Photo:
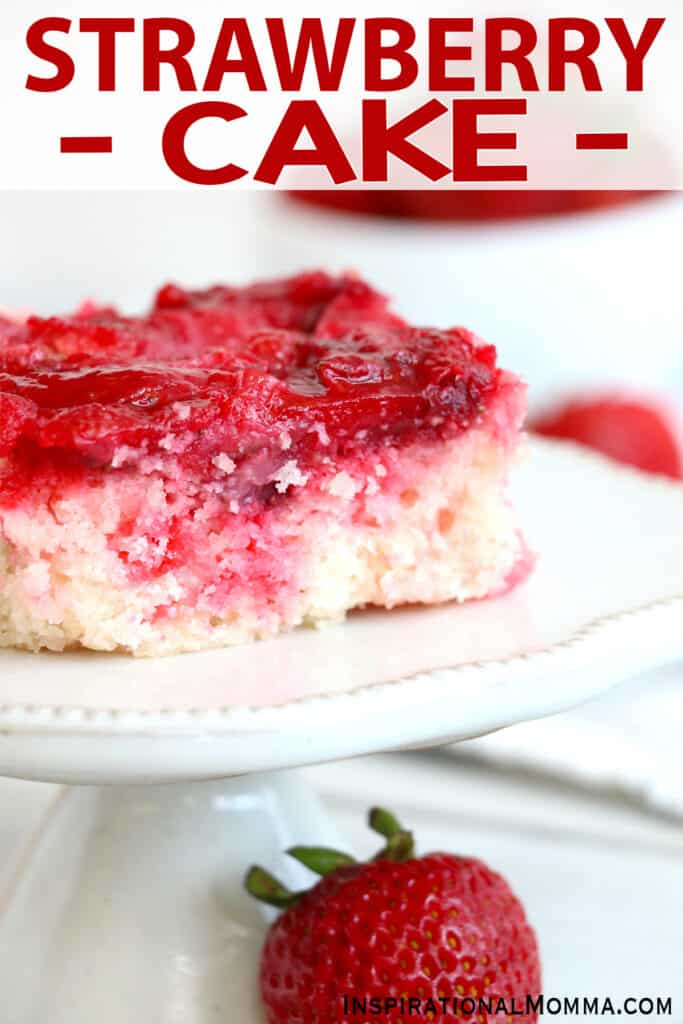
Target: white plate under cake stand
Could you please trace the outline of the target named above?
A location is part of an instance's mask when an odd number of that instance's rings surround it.
[[[450,743],[568,708],[652,667],[683,658],[683,487],[617,467],[570,445],[534,442],[530,459],[516,472],[515,497],[530,543],[540,556],[535,573],[522,587],[500,599],[463,606],[362,613],[322,632],[302,632],[250,647],[150,661],[111,656],[0,653],[0,774],[71,783],[53,808],[8,890],[0,896],[0,985],[4,1024],[107,1024],[149,1021],[155,1024],[256,1024],[262,1020],[255,977],[265,918],[239,887],[245,868],[256,859],[300,885],[306,872],[279,852],[295,842],[334,841],[315,798],[287,768],[371,752]]]

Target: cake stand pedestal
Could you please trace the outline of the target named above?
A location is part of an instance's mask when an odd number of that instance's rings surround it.
[[[257,989],[258,955],[268,917],[241,889],[245,869],[257,860],[297,888],[311,879],[281,852],[293,843],[338,843],[316,799],[291,768],[378,751],[436,746],[562,710],[604,692],[609,686],[683,655],[683,488],[644,478],[565,446],[539,445],[516,495],[532,544],[542,554],[536,572],[523,587],[501,599],[459,607],[365,613],[323,633],[299,633],[253,647],[149,661],[83,654],[47,655],[0,653],[0,775],[67,783],[0,900],[0,986],[3,1024],[191,1024],[263,1024]],[[367,804],[382,802],[383,793],[371,792]]]
[[[3,1020],[10,1024],[112,1024],[124,1021],[153,1021],[157,1024],[224,1024],[228,1021],[253,1024],[261,1021],[257,977],[260,947],[269,912],[248,897],[241,886],[246,867],[259,860],[274,866],[293,886],[304,886],[307,872],[281,852],[296,842],[337,842],[313,793],[299,780],[296,771],[211,782],[154,786],[75,787],[62,790],[8,895],[0,921],[0,935]]]

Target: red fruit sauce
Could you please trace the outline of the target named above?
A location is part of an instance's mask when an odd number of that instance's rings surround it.
[[[192,293],[171,285],[162,289],[150,314],[132,319],[89,305],[70,318],[30,318],[25,325],[0,324],[0,456],[13,453],[16,470],[23,464],[27,480],[37,461],[94,466],[106,464],[120,446],[174,453],[189,468],[199,470],[216,451],[238,460],[287,443],[293,457],[307,461],[421,435],[445,436],[467,428],[480,413],[499,385],[495,348],[479,344],[466,330],[436,331],[409,327],[387,310],[386,300],[359,279],[314,273],[244,288],[216,287]]]

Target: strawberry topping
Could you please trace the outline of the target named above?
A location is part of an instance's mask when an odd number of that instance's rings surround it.
[[[121,445],[175,452],[187,460],[208,458],[213,450],[238,460],[256,449],[280,444],[285,434],[297,447],[296,457],[311,461],[323,446],[327,456],[371,443],[382,444],[423,435],[442,436],[466,429],[484,409],[499,385],[495,348],[479,344],[472,334],[460,328],[442,331],[409,327],[387,309],[386,299],[357,278],[311,273],[287,280],[243,288],[218,287],[191,293],[171,285],[162,289],[151,312],[139,318],[122,317],[111,310],[89,306],[69,318],[31,318],[23,325],[0,323],[0,453],[34,458],[49,449],[88,458],[89,465],[107,464]]]

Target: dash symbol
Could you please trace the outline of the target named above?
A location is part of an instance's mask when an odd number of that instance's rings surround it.
[[[624,132],[598,132],[596,133],[577,133],[576,138],[576,150],[628,150],[628,133]]]
[[[62,136],[60,140],[60,153],[112,153],[113,141],[111,136]]]

